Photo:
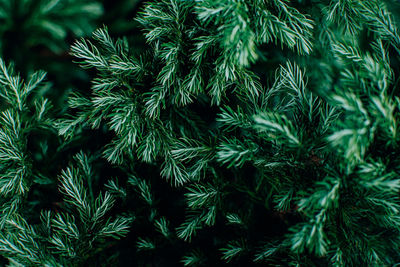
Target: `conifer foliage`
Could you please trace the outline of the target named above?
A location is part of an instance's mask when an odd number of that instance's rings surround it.
[[[397,92],[400,44],[395,14],[390,12],[389,5],[396,5],[395,1],[314,0],[306,1],[266,0],[163,0],[144,3],[135,19],[145,42],[124,37],[114,38],[106,26],[94,31],[91,38],[77,40],[69,51],[78,65],[94,74],[90,88],[84,91],[75,90],[69,97],[67,111],[56,119],[48,112],[52,106],[36,90],[43,85],[44,72],[36,72],[25,83],[0,61],[1,96],[3,103],[0,133],[0,190],[2,209],[0,220],[0,252],[12,265],[79,266],[85,265],[188,266],[390,266],[400,263],[400,233],[399,124],[400,100]],[[60,167],[57,179],[41,174],[27,145],[29,132],[37,128],[51,132],[59,145],[58,152],[71,151],[89,136],[100,136],[101,141],[94,151],[76,153],[68,167]],[[60,190],[59,208],[45,209],[34,206],[42,212],[39,219],[27,211],[33,196],[27,197],[30,188],[43,186]]]

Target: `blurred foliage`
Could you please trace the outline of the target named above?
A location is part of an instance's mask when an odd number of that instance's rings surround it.
[[[14,62],[17,70],[26,76],[38,69],[44,69],[48,74],[49,79],[55,86],[53,90],[45,92],[48,97],[57,103],[56,109],[62,110],[63,96],[67,91],[73,88],[81,88],[83,91],[91,77],[81,71],[77,65],[73,63],[68,51],[71,45],[76,38],[88,36],[97,28],[105,24],[110,25],[110,32],[114,35],[131,35],[137,31],[135,27],[137,23],[132,19],[141,1],[136,0],[121,0],[117,1],[105,0],[0,0],[0,55],[8,62]]]

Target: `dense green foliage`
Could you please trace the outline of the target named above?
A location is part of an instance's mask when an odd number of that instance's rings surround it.
[[[31,66],[16,67],[29,74],[25,83],[13,68],[0,61],[0,94],[2,106],[0,120],[0,191],[2,210],[0,217],[0,253],[11,266],[264,266],[392,266],[400,263],[400,213],[399,124],[400,100],[398,92],[400,37],[397,24],[398,4],[395,0],[311,0],[307,1],[265,0],[165,0],[141,3],[134,21],[99,27],[90,37],[76,40],[70,48],[71,59],[84,69],[69,86],[77,86],[63,103],[63,90],[45,82],[45,72],[32,72]],[[3,5],[36,6],[27,13],[36,23],[27,20],[25,29],[32,32],[23,39],[28,44],[40,44],[56,53],[66,47],[64,41],[69,30],[76,38],[92,31],[92,19],[101,16],[101,4],[94,1],[5,1]],[[120,1],[118,8],[130,6],[136,12],[139,1]],[[65,63],[55,79],[65,71],[74,69]],[[3,18],[15,18],[4,7]],[[53,107],[47,95],[62,105]],[[15,57],[16,64],[25,63]]]

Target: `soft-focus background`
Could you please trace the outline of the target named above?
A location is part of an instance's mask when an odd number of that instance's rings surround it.
[[[133,18],[138,10],[142,1],[138,0],[29,0],[1,0],[0,5],[0,50],[2,58],[7,62],[14,62],[17,71],[21,73],[23,77],[35,70],[40,69],[45,70],[48,74],[48,80],[54,84],[52,91],[45,92],[46,96],[59,105],[63,104],[65,93],[73,88],[79,90],[86,87],[89,80],[88,73],[72,62],[73,58],[69,54],[70,47],[76,39],[89,36],[97,28],[106,25],[112,36],[126,36],[133,39],[138,39],[142,36],[135,28],[136,23]],[[57,107],[62,111],[62,106]]]

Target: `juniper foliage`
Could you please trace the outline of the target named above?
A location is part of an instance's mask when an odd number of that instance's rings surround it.
[[[46,116],[51,106],[50,102],[35,92],[44,86],[45,73],[41,71],[33,73],[26,83],[23,81],[20,76],[14,73],[13,66],[6,66],[4,62],[0,59],[0,75],[1,91],[0,95],[2,104],[1,117],[0,140],[0,155],[1,161],[0,168],[1,178],[0,189],[2,213],[0,219],[0,228],[3,228],[6,222],[13,218],[35,179],[40,179],[40,173],[32,173],[32,161],[27,146],[28,136],[38,129],[43,129],[48,130],[53,127],[53,123],[51,119]],[[29,103],[29,98],[31,94],[36,94],[37,96],[33,103]]]
[[[89,92],[72,92],[68,102],[69,109],[65,117],[49,122],[65,140],[64,147],[89,135],[101,134],[105,138],[101,153],[111,170],[117,170],[118,175],[104,184],[108,193],[95,193],[89,158],[82,153],[75,156],[78,166],[64,169],[58,182],[64,197],[65,212],[42,212],[42,234],[27,222],[17,204],[5,217],[2,227],[10,230],[0,238],[1,252],[14,263],[56,265],[93,263],[94,257],[106,248],[102,238],[118,238],[130,232],[128,239],[136,248],[118,246],[120,250],[130,250],[115,258],[130,261],[139,266],[185,266],[222,265],[243,266],[258,265],[289,266],[389,266],[399,263],[400,215],[398,153],[400,100],[397,93],[399,40],[396,18],[389,8],[395,1],[314,0],[310,1],[260,0],[164,0],[145,3],[136,19],[146,41],[145,46],[137,50],[137,44],[124,37],[113,38],[106,27],[98,28],[90,38],[78,40],[71,48],[71,53],[82,68],[95,72]],[[24,112],[23,95],[7,95],[16,88],[24,88],[4,73],[4,98],[13,109],[13,121]],[[9,190],[14,195],[23,195],[30,185],[25,178],[12,178],[23,182],[19,184],[5,180],[2,192]],[[18,169],[29,166],[18,157],[1,170],[17,173]],[[105,218],[114,203],[127,215]],[[4,121],[5,139],[17,127]],[[4,193],[4,203],[11,203],[10,196]]]
[[[60,182],[60,192],[64,195],[65,211],[41,211],[40,224],[30,225],[23,217],[18,214],[7,220],[4,229],[5,233],[1,235],[0,248],[4,255],[8,257],[11,263],[32,266],[36,265],[47,266],[82,266],[83,263],[92,262],[92,264],[112,264],[113,258],[92,258],[107,254],[101,253],[109,244],[104,241],[111,238],[118,239],[127,234],[132,217],[120,216],[113,218],[107,215],[114,205],[115,200],[109,192],[101,193],[94,199],[92,191],[85,189],[84,180],[90,180],[91,170],[88,157],[84,153],[79,153],[75,157],[78,167],[71,166],[63,170],[59,178]]]

